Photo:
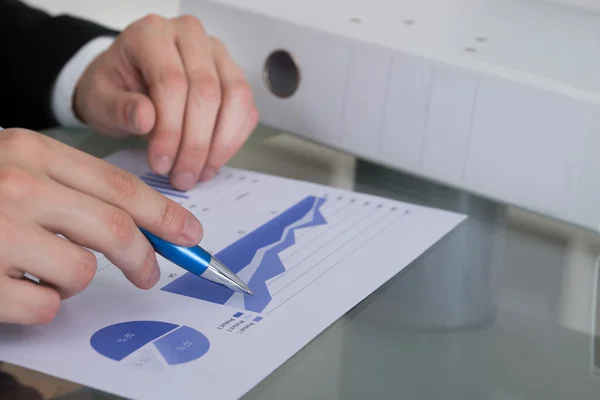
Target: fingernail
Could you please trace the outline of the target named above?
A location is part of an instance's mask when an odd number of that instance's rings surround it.
[[[155,158],[154,163],[154,167],[157,173],[162,174],[167,174],[170,172],[173,162],[172,158],[167,156],[160,156]]]
[[[182,172],[178,172],[174,174],[173,179],[175,186],[184,190],[188,190],[192,188],[196,184],[193,172],[184,171]]]
[[[205,167],[202,171],[202,172],[200,176],[200,181],[204,182],[208,181],[213,178],[216,174],[216,169],[211,167]]]
[[[201,240],[203,229],[200,223],[197,219],[192,216],[188,216],[182,234],[183,238],[187,241],[191,243],[196,244]]]
[[[158,263],[158,260],[155,261],[155,266],[151,277],[150,279],[150,283],[152,286],[156,284],[159,280],[161,275],[160,267]]]
[[[128,120],[131,130],[136,133],[139,132],[139,124],[137,116],[137,106],[136,102],[132,101],[128,106]]]

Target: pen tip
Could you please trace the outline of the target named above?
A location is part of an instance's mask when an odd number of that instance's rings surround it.
[[[235,291],[253,296],[254,294],[244,282],[235,274],[213,256],[209,264],[211,268],[209,268],[201,275],[208,279],[225,284],[226,286]]]
[[[245,294],[253,296],[254,294],[247,285],[240,281],[238,283],[238,291],[239,291],[243,294]]]

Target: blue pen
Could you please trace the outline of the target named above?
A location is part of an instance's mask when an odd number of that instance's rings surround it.
[[[142,228],[139,228],[149,241],[157,253],[166,259],[186,270],[198,276],[208,280],[222,285],[234,291],[246,294],[253,295],[252,291],[248,288],[246,284],[222,263],[208,252],[199,246],[189,247],[178,246],[162,239]]]

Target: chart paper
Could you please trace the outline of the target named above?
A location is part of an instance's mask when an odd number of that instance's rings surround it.
[[[214,179],[187,192],[178,191],[171,187],[167,178],[151,173],[142,150],[125,150],[109,156],[106,160],[135,174],[155,189],[191,210],[201,220],[205,232],[201,244],[244,280],[256,295],[250,296],[238,294],[188,273],[158,255],[162,273],[160,282],[152,289],[145,291],[135,288],[102,254],[97,254],[98,270],[89,287],[78,295],[64,301],[59,315],[48,325],[31,327],[0,325],[0,359],[124,397],[138,399],[198,398],[215,399],[233,399],[241,397],[340,317],[417,258],[465,219],[464,215],[318,185],[232,168],[223,168]]]

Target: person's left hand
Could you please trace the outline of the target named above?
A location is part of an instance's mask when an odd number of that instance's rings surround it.
[[[95,59],[83,74],[76,88],[73,103],[75,115],[96,131],[110,136],[149,135],[149,166],[158,174],[170,174],[173,185],[182,190],[190,190],[198,181],[208,180],[238,151],[258,123],[258,115],[251,90],[240,67],[233,61],[223,44],[216,38],[208,36],[199,20],[190,16],[167,19],[154,15],[150,15],[128,26],[116,39],[110,48]]]

